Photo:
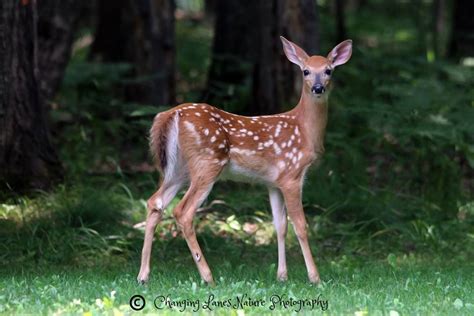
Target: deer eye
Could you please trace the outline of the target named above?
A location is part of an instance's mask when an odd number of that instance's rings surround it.
[[[306,76],[310,74],[309,70],[304,70],[303,73],[304,76]]]
[[[331,76],[331,69],[326,69],[325,72],[325,74],[329,76],[330,74]]]

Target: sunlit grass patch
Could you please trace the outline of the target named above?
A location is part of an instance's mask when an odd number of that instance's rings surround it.
[[[327,302],[327,312],[333,314],[354,314],[367,312],[373,314],[396,312],[400,314],[470,314],[473,310],[473,276],[467,263],[452,261],[447,264],[436,261],[407,259],[405,263],[392,267],[389,263],[368,258],[355,260],[345,257],[321,260],[319,265],[324,281],[320,286],[310,285],[307,281],[303,262],[297,258],[299,253],[289,259],[289,281],[285,283],[276,282],[273,259],[263,258],[257,262],[231,262],[225,259],[211,264],[217,283],[216,288],[210,288],[200,281],[192,260],[186,260],[184,265],[174,266],[166,262],[160,262],[155,265],[150,283],[146,286],[136,285],[135,278],[138,261],[110,269],[98,267],[87,269],[40,267],[36,270],[15,268],[2,271],[0,278],[0,295],[3,299],[0,305],[0,311],[6,313],[88,313],[133,313],[128,302],[133,295],[142,295],[146,301],[145,312],[157,313],[153,300],[159,296],[164,296],[175,302],[195,300],[200,300],[199,314],[209,312],[203,305],[211,296],[213,301],[231,300],[234,304],[239,296],[266,302],[263,306],[209,307],[219,314],[236,313],[239,308],[250,314],[271,313],[270,307],[274,305],[275,310],[282,313],[289,313],[300,309],[304,312],[321,312],[321,306],[315,306],[312,311],[309,306],[287,305],[274,299],[276,294],[281,300],[294,301],[318,298]],[[161,304],[161,312],[178,313],[183,307]],[[191,312],[190,306],[185,312]]]

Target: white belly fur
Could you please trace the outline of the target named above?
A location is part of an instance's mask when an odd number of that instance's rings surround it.
[[[260,183],[269,184],[274,183],[278,175],[278,169],[272,167],[264,173],[259,173],[252,170],[244,167],[231,160],[224,168],[219,177],[220,180],[230,180],[239,182],[254,183]]]

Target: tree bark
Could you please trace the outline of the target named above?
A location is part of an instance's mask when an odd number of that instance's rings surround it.
[[[46,102],[50,101],[59,89],[64,73],[65,69],[70,58],[75,32],[77,28],[79,20],[85,6],[83,1],[79,0],[43,0],[37,1],[38,11],[38,66],[40,78],[40,91],[42,99]]]
[[[456,0],[454,3],[454,9],[452,33],[450,48],[450,57],[457,58],[465,56],[474,56],[474,20],[473,16],[474,10],[474,1],[470,0]]]
[[[213,19],[215,18],[217,3],[218,0],[205,0],[204,3],[204,10],[206,15],[209,19]]]
[[[228,109],[248,114],[257,114],[274,113],[280,111],[284,105],[294,101],[299,93],[297,81],[301,73],[286,60],[280,42],[279,35],[285,36],[304,47],[311,54],[316,53],[319,49],[318,15],[315,1],[309,0],[274,0],[264,1],[242,0],[217,1],[217,11],[212,61],[208,81],[208,88],[206,94],[207,101]]]
[[[346,38],[347,31],[346,33],[345,15],[344,13],[345,11],[345,1],[343,0],[335,0],[335,4],[336,28],[336,32],[337,42],[341,42],[348,38]]]
[[[125,88],[125,100],[160,105],[175,104],[175,60],[174,25],[175,21],[174,16],[175,5],[173,0],[100,0],[98,7],[98,22],[95,34],[95,38],[91,50],[91,58],[102,62],[123,63],[129,63],[132,67],[133,83],[128,84]]]
[[[21,192],[36,189],[48,189],[60,177],[62,169],[50,140],[44,109],[41,103],[38,81],[37,56],[37,20],[36,1],[26,0],[1,0],[0,6],[0,65],[0,188]]]
[[[435,0],[433,3],[433,48],[436,58],[441,58],[446,56],[447,40],[446,41],[448,32],[447,28],[448,24],[447,19],[449,9],[448,5],[445,0]]]

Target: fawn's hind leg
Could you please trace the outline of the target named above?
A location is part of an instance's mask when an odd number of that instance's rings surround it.
[[[138,282],[143,283],[148,281],[150,270],[150,263],[151,251],[155,230],[157,225],[160,221],[164,210],[175,196],[183,184],[180,180],[172,183],[164,182],[157,192],[154,193],[147,202],[147,215],[145,233],[144,242],[142,252],[141,264],[140,271],[137,278]]]
[[[190,186],[183,198],[173,211],[175,217],[178,225],[182,232],[198,269],[202,279],[210,285],[214,285],[212,274],[197,240],[195,231],[193,225],[193,219],[197,209],[207,197],[217,177],[222,169],[222,165],[218,163],[209,162],[206,164],[202,164],[198,172],[191,172]]]

